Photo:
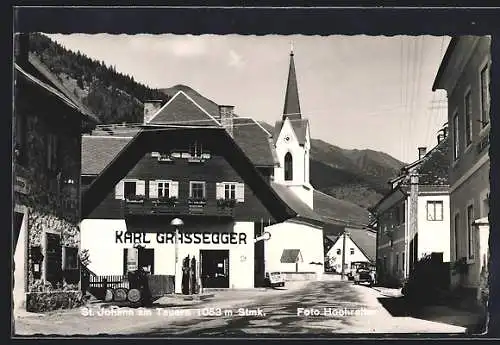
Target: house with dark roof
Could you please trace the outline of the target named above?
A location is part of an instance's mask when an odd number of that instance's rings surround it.
[[[325,265],[327,266],[335,272],[340,273],[342,272],[342,262],[344,262],[344,273],[348,272],[354,263],[362,263],[375,264],[376,254],[376,231],[371,231],[364,228],[345,228],[344,232],[339,235],[327,235],[325,236],[328,241],[328,249],[325,256]],[[343,252],[345,247],[345,253]]]
[[[55,291],[65,284],[70,284],[77,295],[79,280],[78,255],[80,243],[79,224],[81,217],[80,188],[80,174],[81,134],[94,128],[98,120],[90,111],[73,99],[70,91],[66,89],[42,62],[29,55],[29,36],[25,34],[15,34],[14,84],[13,145],[13,198],[14,296],[14,310],[21,308],[37,312],[36,305],[31,303],[33,299],[27,298],[34,287],[49,284]]]
[[[389,181],[392,188],[371,210],[377,218],[378,227],[377,240],[377,275],[380,283],[386,283],[391,284],[400,283],[409,276],[416,262],[425,256],[432,253],[441,253],[444,262],[450,262],[450,214],[448,166],[449,140],[446,128],[438,136],[438,144],[428,152],[424,147],[419,148],[419,159],[413,163],[407,165],[402,168],[400,175]]]
[[[321,235],[322,219],[290,191],[272,183],[274,168],[278,163],[270,133],[254,120],[235,115],[232,106],[218,105],[185,86],[167,89],[170,97],[167,103],[152,102],[145,105],[144,124],[141,128],[126,126],[102,126],[91,134],[83,137],[82,156],[82,181],[85,186],[83,198],[85,219],[82,223],[82,244],[93,258],[89,269],[99,275],[128,273],[130,257],[136,257],[135,266],[146,267],[153,275],[176,277],[176,290],[180,292],[182,268],[176,263],[173,243],[159,243],[174,230],[169,223],[174,218],[181,218],[184,223],[181,236],[188,236],[177,250],[180,258],[193,257],[201,264],[200,285],[205,288],[246,288],[261,284],[264,277],[264,244],[260,242],[254,246],[253,239],[261,235],[264,230],[289,219],[289,227],[312,227]],[[146,248],[137,251],[134,244],[121,235],[129,232],[144,235],[140,244]],[[214,243],[211,236],[224,236],[241,235],[229,243]],[[318,267],[322,267],[322,256],[309,258]],[[95,240],[98,233],[102,240],[99,244]]]

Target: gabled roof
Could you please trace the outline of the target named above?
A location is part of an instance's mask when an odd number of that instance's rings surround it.
[[[276,221],[281,222],[298,215],[287,203],[283,201],[257,170],[253,164],[232,138],[223,128],[211,127],[190,127],[164,126],[160,128],[150,128],[142,130],[131,139],[93,181],[91,185],[84,191],[82,198],[82,218],[86,218],[102,201],[114,187],[137,163],[146,153],[154,151],[160,146],[168,150],[183,145],[187,146],[195,139],[203,140],[209,150],[215,154],[223,156],[232,167],[239,174]]]
[[[423,157],[415,162],[403,167],[402,172],[404,176],[401,182],[402,186],[409,183],[409,171],[414,170],[419,174],[419,185],[440,186],[445,186],[449,185],[449,162],[448,158],[450,146],[450,140],[448,136],[444,139]]]
[[[340,225],[363,227],[369,225],[369,211],[359,206],[344,200],[338,199],[314,189],[313,196],[314,199],[313,204],[315,213],[321,216],[325,222]]]
[[[294,263],[302,261],[302,257],[300,249],[284,249],[281,256],[280,261],[282,263]]]
[[[81,148],[82,152],[81,157],[82,162],[81,165],[82,168],[81,175],[97,175],[103,171],[129,142],[133,136],[122,136],[114,135],[116,136],[101,134],[103,135],[86,135],[82,136],[82,144]]]
[[[193,100],[190,96],[183,91],[178,91],[172,98],[155,113],[149,122],[149,124],[189,125],[192,126],[220,126],[218,120],[214,117],[200,105]]]
[[[339,237],[339,235],[326,235],[325,238],[332,242],[334,245]]]
[[[286,90],[284,107],[282,119],[288,118],[293,119],[301,119],[301,114],[299,98],[297,81],[294,62],[294,54],[292,50],[290,54],[289,70]]]
[[[271,145],[271,141],[270,134],[260,125],[254,120],[250,118],[235,117],[233,120],[234,127],[233,132],[233,137],[235,141],[256,166],[273,166],[279,163],[274,153],[274,149]]]
[[[300,145],[304,145],[306,140],[307,135],[308,119],[295,119],[289,118],[289,120]],[[274,137],[274,143],[276,143],[284,123],[284,120],[276,121],[275,125],[273,139]]]
[[[276,192],[280,197],[283,200],[297,213],[297,217],[305,220],[311,222],[316,225],[323,225],[324,221],[321,216],[320,216],[299,198],[295,194],[295,193],[286,186],[275,182],[271,182],[271,186]]]
[[[219,105],[213,101],[205,97],[199,93],[195,90],[188,86],[179,84],[169,88],[160,89],[159,91],[171,97],[175,96],[179,91],[182,91],[201,107],[207,111],[211,116],[217,119],[220,118],[219,109]]]
[[[348,231],[351,239],[362,252],[371,262],[375,262],[376,258],[376,232],[368,229],[361,229],[349,228]]]
[[[346,228],[345,230],[349,237],[368,260],[375,263],[376,257],[376,232],[370,229],[364,228]],[[325,237],[332,241],[333,241],[334,246],[337,241],[343,241],[343,232],[341,234],[334,236],[329,235]]]

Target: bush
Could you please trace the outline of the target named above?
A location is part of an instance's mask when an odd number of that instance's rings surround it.
[[[30,312],[46,312],[61,309],[69,309],[78,307],[84,304],[81,291],[51,291],[49,292],[29,292],[26,296],[26,309]]]

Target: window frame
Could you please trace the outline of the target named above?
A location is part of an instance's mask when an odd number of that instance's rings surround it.
[[[289,151],[288,150],[284,156],[284,180],[287,181],[293,181],[293,156],[291,152]]]
[[[474,228],[472,222],[473,224],[474,218],[474,205],[473,203],[469,203],[466,208],[467,228],[467,261],[474,260]],[[470,213],[468,212],[471,211]]]
[[[223,182],[224,190],[224,199],[227,200],[236,200],[236,183]],[[231,198],[231,193],[234,196],[232,197]],[[228,196],[229,194],[229,198]]]
[[[134,193],[131,195],[136,196],[137,194],[137,181],[133,180],[124,180],[123,183],[123,196],[125,200],[127,200],[129,196],[126,189],[127,184],[134,184]]]
[[[466,91],[464,95],[464,127],[465,149],[466,152],[471,146],[473,142],[473,129],[472,116],[473,118],[472,109],[472,90],[470,86],[469,86]]]
[[[489,126],[490,122],[490,107],[491,99],[489,87],[491,81],[490,74],[490,63],[488,60],[482,64],[479,70],[479,78],[480,110],[481,132],[483,132]],[[484,92],[483,87],[483,72],[485,73],[486,79],[487,84],[485,88],[486,92]],[[486,102],[486,107],[484,106]]]
[[[461,217],[459,212],[454,213],[453,232],[454,236],[455,254],[455,261],[457,261],[460,259],[459,254],[460,248],[458,239],[459,239]]]
[[[189,186],[189,197],[193,199],[206,199],[206,182],[204,181],[190,181]],[[193,186],[197,184],[201,184],[202,186],[202,198],[193,196],[193,192],[194,190]]]
[[[444,204],[443,200],[427,200],[426,205],[426,215],[427,221],[437,222],[440,221],[444,221]],[[433,208],[433,219],[429,219],[429,208],[432,204]],[[438,219],[437,214],[437,210],[436,206],[437,206],[440,205],[441,209],[441,215],[440,219]]]
[[[162,181],[156,181],[157,195],[158,198],[165,198],[170,197],[171,187],[171,181],[166,181],[160,180]],[[162,195],[160,197],[160,190],[162,191]],[[166,190],[167,192],[165,195],[164,191]],[[162,185],[162,188],[160,188],[160,185]]]
[[[454,162],[458,160],[460,156],[460,137],[459,118],[459,114],[458,110],[454,111],[452,120],[453,122],[453,160]]]
[[[355,248],[352,248],[351,246],[350,251],[350,255],[355,255]]]

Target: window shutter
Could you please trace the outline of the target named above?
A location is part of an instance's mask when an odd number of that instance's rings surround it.
[[[152,198],[158,198],[158,184],[156,180],[153,180],[149,181],[149,187],[150,185],[149,192],[149,197]]]
[[[136,195],[140,195],[144,196],[145,194],[145,182],[144,180],[140,180],[136,182]]]
[[[124,183],[125,182],[121,181],[115,186],[115,199],[124,199]]]
[[[127,254],[128,249],[126,248],[124,248],[123,251],[123,275],[127,275],[127,264],[128,252]]]
[[[236,186],[236,190],[235,192],[236,196],[236,200],[239,202],[244,202],[244,183],[237,183]]]
[[[216,199],[223,199],[225,197],[224,190],[224,183],[218,182],[216,184]]]
[[[174,197],[178,198],[179,181],[171,181],[169,185],[169,197]]]

